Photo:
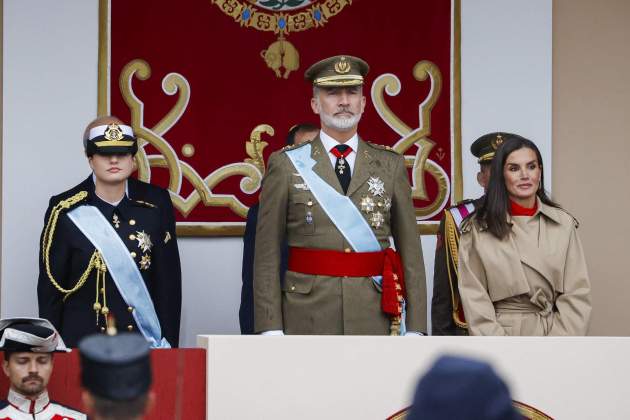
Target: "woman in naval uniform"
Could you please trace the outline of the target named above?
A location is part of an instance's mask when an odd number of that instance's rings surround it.
[[[503,142],[493,161],[487,195],[481,207],[465,221],[460,242],[459,288],[470,335],[512,335],[519,336],[586,335],[591,311],[590,286],[584,254],[577,232],[578,222],[550,199],[544,191],[543,164],[540,152],[534,143],[520,135]]]

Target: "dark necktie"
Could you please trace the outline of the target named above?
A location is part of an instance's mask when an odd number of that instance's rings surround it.
[[[336,173],[344,193],[347,193],[351,178],[351,173],[349,164],[345,158],[352,152],[352,148],[349,146],[344,144],[340,144],[332,148],[331,151],[332,154],[338,158],[335,164],[335,171]]]

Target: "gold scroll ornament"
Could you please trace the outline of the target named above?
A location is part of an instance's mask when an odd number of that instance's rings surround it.
[[[384,92],[391,96],[399,95],[401,88],[401,83],[397,76],[388,73],[377,77],[372,86],[371,95],[377,112],[389,127],[403,137],[393,146],[394,150],[404,155],[408,167],[412,169],[412,195],[414,199],[425,200],[429,198],[426,190],[425,171],[434,178],[438,185],[438,195],[430,204],[416,209],[416,215],[419,220],[425,220],[437,214],[448,201],[450,189],[449,177],[437,163],[428,158],[436,143],[429,138],[431,131],[431,112],[437,101],[441,92],[442,82],[440,71],[434,63],[425,60],[417,63],[413,69],[414,78],[419,81],[425,81],[428,77],[431,84],[429,95],[419,104],[419,122],[418,127],[413,129],[403,122],[389,107],[384,98]],[[405,155],[414,146],[418,147],[414,155]]]
[[[144,104],[134,93],[132,87],[132,79],[147,80],[151,75],[150,65],[144,60],[137,59],[128,63],[122,70],[119,81],[122,96],[131,112],[131,123],[138,140],[139,151],[136,157],[139,179],[150,183],[152,167],[165,168],[169,173],[169,183],[168,188],[175,208],[186,217],[201,201],[205,206],[226,207],[244,219],[248,209],[234,194],[213,194],[212,189],[224,180],[233,176],[243,176],[240,185],[242,191],[248,194],[253,194],[259,189],[265,170],[265,164],[263,158],[263,149],[269,144],[262,140],[262,134],[274,135],[274,129],[266,124],[257,125],[251,133],[245,149],[248,156],[243,162],[229,164],[215,170],[204,178],[189,164],[180,160],[175,151],[164,136],[177,122],[185,112],[190,98],[190,86],[184,77],[176,73],[171,73],[164,77],[162,84],[164,92],[169,95],[178,95],[176,103],[170,111],[152,128],[144,127]],[[183,179],[188,180],[195,190],[186,197],[180,194]],[[143,148],[149,143],[158,150],[159,154],[149,156]]]

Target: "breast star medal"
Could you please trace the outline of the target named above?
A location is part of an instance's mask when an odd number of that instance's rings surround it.
[[[150,252],[151,249],[153,245],[149,234],[148,234],[143,231],[137,231],[136,234],[136,239],[138,242],[138,247],[144,252]]]
[[[377,211],[375,212],[374,212],[370,215],[370,219],[372,227],[379,229],[383,224],[385,220],[383,215],[381,212]]]
[[[151,262],[151,258],[150,256],[145,254],[145,255],[142,256],[140,263],[140,269],[143,270],[148,270],[150,266]]]
[[[375,207],[375,203],[372,197],[367,196],[363,196],[365,197],[362,197],[360,205],[361,205],[361,210],[366,213],[369,213],[373,211]]]
[[[373,196],[377,196],[382,197],[385,191],[384,184],[384,182],[378,177],[371,177],[368,181],[368,186],[369,186],[368,190]]]

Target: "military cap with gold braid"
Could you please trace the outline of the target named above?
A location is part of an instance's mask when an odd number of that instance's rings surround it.
[[[131,127],[126,125],[113,123],[106,125],[102,125],[94,127],[89,130],[88,138],[84,142],[85,151],[88,156],[96,154],[104,155],[121,154],[130,154],[134,155],[137,151],[137,142]]]
[[[494,157],[497,149],[502,143],[512,137],[517,136],[513,134],[505,132],[492,132],[484,135],[475,140],[472,144],[470,148],[471,153],[478,158],[478,163],[490,163]]]
[[[364,78],[367,74],[369,70],[368,64],[363,60],[357,57],[346,55],[342,55],[332,57],[319,61],[308,68],[305,73],[305,79],[311,81],[314,86],[321,87],[331,87],[358,86],[364,84]]]

